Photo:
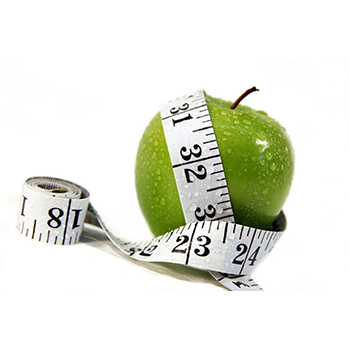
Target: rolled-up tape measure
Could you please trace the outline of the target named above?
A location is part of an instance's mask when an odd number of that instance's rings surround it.
[[[269,254],[283,234],[286,227],[286,219],[282,211],[269,230],[262,230],[235,223],[219,150],[205,101],[204,92],[200,90],[170,102],[161,109],[161,114],[164,130],[185,217],[187,224],[163,235],[146,241],[128,242],[122,240],[109,231],[98,213],[89,201],[89,192],[81,186],[66,180],[48,177],[31,177],[24,183],[23,192],[18,218],[17,229],[20,233],[32,239],[47,243],[64,245],[77,243],[83,231],[84,223],[89,223],[100,227],[117,248],[133,259],[151,262],[164,262],[181,264],[209,271],[216,280],[230,290],[244,291],[261,290],[260,286],[250,277],[253,272]]]

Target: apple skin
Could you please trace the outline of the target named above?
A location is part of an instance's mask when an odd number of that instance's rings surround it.
[[[240,104],[234,110],[230,109],[232,102],[206,95],[206,100],[220,152],[233,208],[234,216],[237,223],[261,229],[268,229],[280,212],[288,196],[292,182],[294,170],[294,152],[291,141],[284,127],[265,113]],[[136,160],[135,173],[135,182],[137,195],[141,210],[153,235],[159,236],[186,224],[184,217],[161,121],[160,112],[151,121],[145,131],[139,144]]]

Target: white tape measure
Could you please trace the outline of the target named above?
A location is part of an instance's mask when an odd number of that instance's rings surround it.
[[[234,218],[229,193],[226,182],[225,175],[218,146],[205,99],[204,92],[201,90],[170,102],[161,109],[162,122],[179,194],[186,222],[192,222],[208,220],[217,220],[234,222]]]
[[[82,234],[84,222],[100,226],[116,247],[129,256],[137,260],[152,262],[167,262],[181,264],[209,271],[215,279],[230,290],[262,290],[250,276],[271,251],[282,235],[286,226],[286,220],[282,211],[270,230],[262,230],[235,223],[233,213],[219,151],[202,90],[166,104],[162,109],[161,114],[166,138],[183,209],[187,224],[163,235],[147,241],[129,242],[123,241],[110,232],[95,209],[89,201],[89,192],[82,187],[69,181],[47,177],[36,177],[28,179],[23,186],[23,194],[18,217],[17,230],[26,237],[47,243],[64,245],[76,243]]]

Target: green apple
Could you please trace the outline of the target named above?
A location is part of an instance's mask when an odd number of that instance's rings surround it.
[[[242,99],[249,93],[258,89],[252,88],[245,93],[234,103],[206,95],[206,100],[220,152],[233,208],[234,216],[237,223],[261,229],[267,229],[278,216],[288,196],[292,182],[294,170],[294,152],[291,141],[283,126],[264,112],[239,104]],[[141,210],[153,234],[157,236],[163,234],[186,224],[184,217],[164,134],[159,112],[151,121],[145,131],[139,144],[136,160],[135,175],[136,190]]]

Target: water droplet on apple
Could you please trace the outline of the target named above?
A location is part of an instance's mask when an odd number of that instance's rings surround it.
[[[270,204],[270,200],[267,200],[265,204],[268,205]]]
[[[266,161],[265,162],[265,158],[263,158],[260,160],[260,164],[263,166],[264,166]]]
[[[244,119],[243,122],[244,123],[247,125],[251,125],[251,121],[247,119]]]
[[[269,192],[269,188],[267,187],[263,189],[262,194],[264,195],[268,193]]]
[[[267,137],[265,132],[261,130],[259,130],[256,134],[258,138],[262,141],[266,141],[266,139]]]
[[[265,111],[259,110],[257,112],[266,116],[268,116],[268,115]]]
[[[222,133],[227,136],[231,136],[233,134],[229,131],[226,130]]]
[[[265,155],[267,160],[271,160],[273,157],[272,152],[270,150],[266,149],[265,151]]]
[[[276,169],[276,164],[272,162],[270,165],[270,170],[275,171]]]
[[[226,153],[230,154],[232,151],[230,148],[226,150]]]
[[[225,116],[227,115],[226,111],[221,111],[221,113],[224,117]]]

